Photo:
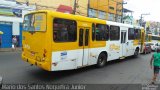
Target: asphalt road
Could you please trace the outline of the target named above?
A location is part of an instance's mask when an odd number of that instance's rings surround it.
[[[144,83],[142,84],[148,83],[151,81],[152,75],[152,71],[149,66],[149,61],[151,57],[151,54],[143,55],[141,55],[137,58],[133,58],[129,57],[129,58],[123,60],[113,61],[109,62],[105,67],[101,68],[97,68],[94,66],[87,67],[76,70],[63,71],[55,72],[49,72],[45,71],[38,67],[34,66],[29,66],[31,65],[21,60],[21,53],[19,52],[0,52],[0,76],[4,77],[3,78],[3,83],[7,83],[11,84],[16,83],[48,83],[46,84],[52,83],[56,83],[63,84],[61,83],[68,84],[139,84]]]

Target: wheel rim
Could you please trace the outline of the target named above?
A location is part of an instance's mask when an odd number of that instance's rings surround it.
[[[138,56],[138,51],[136,49],[135,55]],[[146,54],[146,51],[145,52]]]
[[[104,64],[104,58],[102,56],[99,60],[99,64],[102,65]]]
[[[103,63],[103,59],[102,56],[99,60],[99,63],[102,64]]]

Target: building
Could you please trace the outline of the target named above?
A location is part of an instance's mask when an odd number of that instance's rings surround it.
[[[67,13],[74,13],[80,15],[87,16],[88,0],[16,0],[17,2],[22,3],[28,3],[30,5],[34,5],[36,6],[36,10],[46,9],[49,10],[57,11]],[[77,10],[76,11],[76,12],[73,11]]]
[[[27,12],[31,11],[35,9],[32,7],[26,7],[28,6],[21,4],[23,5],[18,4],[13,0],[1,0],[0,7],[0,31],[4,33],[1,36],[2,41],[1,39],[1,41],[2,43],[0,47],[1,48],[11,48],[12,44],[12,37],[15,36],[17,37],[18,41],[18,46],[21,46],[22,42],[21,44],[22,40],[22,26],[23,18],[24,14],[29,13]]]
[[[134,23],[133,22],[134,20],[133,15],[133,11],[129,10],[125,8],[123,8],[123,17],[122,22],[126,24],[130,24],[133,25]],[[138,26],[139,26],[139,25],[138,24]]]
[[[125,16],[123,19],[123,23],[127,24],[131,24],[132,26],[133,22],[133,17],[129,16]]]
[[[27,3],[29,5],[35,5],[37,10],[43,9],[47,9],[51,10],[58,11],[66,13],[71,13],[86,16],[97,18],[103,19],[105,20],[121,22],[122,16],[122,4],[123,0],[15,0],[18,2],[23,3]]]
[[[122,0],[90,0],[89,12],[89,16],[92,17],[96,17],[107,20],[112,21],[114,21],[121,22],[122,14]]]

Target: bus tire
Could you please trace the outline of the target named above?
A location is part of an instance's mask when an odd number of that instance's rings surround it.
[[[107,57],[105,53],[101,53],[98,58],[96,66],[99,68],[104,67],[107,61]]]
[[[0,90],[2,89],[2,85],[3,79],[0,75]]]
[[[139,53],[139,49],[137,48],[134,53],[134,56],[135,58],[138,57]]]

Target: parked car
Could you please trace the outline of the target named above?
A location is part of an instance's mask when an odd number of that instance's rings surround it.
[[[151,44],[146,42],[145,41],[144,48],[143,52],[144,54],[151,53],[152,49],[151,51]]]
[[[150,43],[151,47],[152,52],[153,51],[156,51],[159,46],[160,48],[160,43]]]

